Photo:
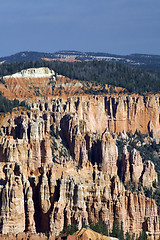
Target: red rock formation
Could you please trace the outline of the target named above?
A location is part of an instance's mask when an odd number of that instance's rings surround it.
[[[152,187],[153,186],[153,182],[158,183],[158,181],[157,172],[156,174],[154,163],[150,162],[152,161],[147,161],[144,165],[144,169],[142,179],[143,186],[144,186],[148,188]]]
[[[17,233],[19,234],[14,235],[16,234],[0,234],[0,239],[5,240],[55,240],[55,236],[53,235],[49,235],[49,236],[48,238],[45,234],[41,233]]]
[[[25,229],[25,214],[24,203],[23,186],[21,181],[20,176],[15,176],[13,172],[15,167],[11,164],[7,164],[4,169],[5,173],[5,183],[2,189],[1,204],[1,231],[3,234],[12,233],[17,234],[15,233],[23,232]]]
[[[130,158],[129,153],[127,149],[127,146],[125,145],[123,149],[122,158],[122,171],[123,181],[125,184],[131,180],[130,165],[129,158],[129,156]]]
[[[113,175],[117,175],[117,165],[118,153],[118,149],[115,141],[111,135],[107,130],[102,136],[101,146],[102,162],[102,170],[105,172],[109,173]]]
[[[142,159],[139,152],[135,149],[134,148],[131,152],[130,160],[131,166],[131,178],[133,182],[137,182],[138,183],[141,176],[142,175],[143,167]]]
[[[43,116],[33,115],[31,114],[30,116],[24,115],[24,116],[12,118],[12,121],[8,120],[5,124],[2,129],[2,135],[0,138],[0,162],[11,162],[13,161],[22,163],[24,169],[27,169],[29,166],[32,170],[42,166],[40,165],[43,163],[47,163],[51,162],[52,156],[50,143],[49,134],[50,124],[48,130],[47,123],[48,122],[50,123],[50,119],[46,120],[43,119]]]
[[[118,133],[123,131],[128,132],[132,132],[139,131],[142,133],[147,133],[153,131],[153,135],[158,143],[160,134],[159,117],[159,95],[145,96],[147,97],[137,96],[114,96],[83,96],[68,98],[67,100],[63,99],[59,100],[55,99],[51,101],[52,109],[56,112],[60,112],[65,114],[76,113],[78,116],[79,120],[83,120],[86,124],[87,128],[87,131],[103,133],[107,127],[110,132]],[[30,106],[34,109],[38,107],[40,109],[40,103],[37,103],[36,107]]]
[[[37,231],[48,232],[58,235],[64,227],[72,223],[77,225],[79,229],[91,220],[96,221],[100,220],[107,225],[111,232],[114,220],[122,221],[125,231],[138,234],[142,229],[149,232],[152,236],[160,233],[160,227],[158,211],[154,200],[145,197],[143,193],[133,193],[127,191],[117,175],[117,166],[118,152],[115,140],[110,132],[115,133],[123,131],[121,135],[126,141],[127,137],[125,132],[138,130],[143,133],[152,132],[158,143],[160,137],[159,116],[159,96],[111,96],[84,96],[65,98],[55,98],[51,100],[38,100],[34,101],[28,100],[31,110],[18,116],[14,114],[6,116],[1,124],[0,151],[0,199],[1,233],[16,233],[27,231],[33,233]],[[143,163],[139,152],[134,150],[129,154],[125,146],[122,156],[122,172],[124,184],[131,180],[137,184],[140,179],[145,187],[151,187],[153,182],[157,180],[157,175],[151,162]],[[20,98],[35,97],[35,88],[43,85],[39,89],[41,96],[52,96],[50,82],[55,80],[53,76],[49,77],[42,82],[42,78],[36,80],[23,75],[24,92],[20,90]],[[59,129],[59,136],[55,141],[59,152],[62,145],[70,148],[71,156],[60,156],[56,164],[52,162],[51,140],[49,135],[51,126]],[[6,78],[6,83],[10,86],[8,94],[12,97],[17,95],[17,88],[22,89],[22,81],[16,77],[14,79]],[[34,87],[34,93],[26,91],[29,86]],[[65,83],[63,77],[59,79],[61,85]],[[87,160],[92,160],[94,166]],[[44,88],[47,83],[49,88]],[[52,143],[52,151],[55,147]]]
[[[16,165],[12,164],[8,172],[8,165],[4,168],[7,182],[2,189],[2,200],[1,213],[2,217],[1,224],[4,233],[9,230],[9,232],[17,233],[26,230],[34,232],[35,230],[35,220],[42,224],[40,229],[44,232],[51,231],[57,235],[63,229],[64,225],[74,223],[80,228],[81,228],[83,224],[88,224],[88,218],[96,222],[99,218],[103,222],[107,224],[110,230],[112,229],[113,220],[116,219],[120,222],[123,221],[125,231],[137,233],[142,230],[142,228],[150,233],[159,233],[159,221],[157,207],[153,199],[146,198],[143,194],[139,193],[138,195],[125,190],[123,185],[120,181],[118,177],[111,178],[107,173],[103,173],[96,168],[98,167],[93,168],[90,164],[85,166],[80,170],[70,166],[69,168],[54,164],[49,167],[46,164],[42,173],[42,177],[34,176],[35,180],[38,184],[34,186],[33,190],[37,192],[36,199],[33,198],[32,191],[29,183]],[[38,209],[33,209],[33,199],[36,203],[38,199],[38,194],[40,198],[40,204]],[[39,220],[33,219],[34,211],[37,211]],[[8,199],[8,191],[14,194]],[[16,227],[12,228],[13,224],[17,221]],[[14,210],[14,214],[10,215],[8,214]],[[26,208],[24,202],[26,198]],[[22,221],[18,221],[20,217]],[[63,170],[63,175],[61,175]]]
[[[88,130],[95,131],[100,131],[101,133],[107,128],[112,132],[122,132],[122,130],[136,132],[134,131],[139,130],[143,133],[153,130],[153,134],[157,141],[159,141],[159,133],[160,129],[159,124],[159,95],[154,96],[154,95],[145,97],[141,96],[123,96],[125,95],[117,96],[118,95],[112,96],[93,96],[75,97],[70,99],[70,110],[74,108],[77,112],[80,118],[84,120],[87,124]],[[48,97],[53,98],[54,96],[52,92],[52,85],[54,85],[58,95],[59,93],[59,87],[64,88],[63,92],[67,91],[68,96],[75,95],[75,92],[82,92],[82,86],[76,84],[81,84],[80,82],[66,79],[60,76],[56,79],[55,77],[55,73],[51,73],[45,69],[40,70],[36,70],[36,71],[31,78],[28,73],[19,73],[19,75],[4,78],[7,86],[7,90],[3,84],[0,85],[0,89],[4,94],[8,98],[12,99],[16,97],[22,99],[30,99],[28,98],[37,99],[36,95]],[[78,105],[74,106],[77,101]],[[41,74],[44,72],[46,74]],[[74,87],[76,89],[73,91]],[[67,98],[67,95],[64,97]]]
[[[67,237],[67,240],[90,240],[88,239],[97,240],[118,240],[117,238],[105,236],[94,231],[90,229],[88,229],[82,228],[82,229],[74,233],[74,234]]]

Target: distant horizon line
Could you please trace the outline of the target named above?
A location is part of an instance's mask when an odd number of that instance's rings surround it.
[[[123,56],[138,55],[142,55],[147,56],[145,55],[154,56],[160,56],[160,54],[156,54],[144,53],[137,53],[123,54],[112,53],[100,51],[87,51],[71,50],[58,50],[53,52],[43,51],[27,50],[23,50],[25,51],[20,51],[9,55],[1,56],[0,57],[0,58],[4,58],[12,56],[23,53],[38,53],[51,54],[66,52],[70,52],[85,53],[92,53],[99,54],[97,53],[102,54],[100,53],[105,54],[119,56]]]

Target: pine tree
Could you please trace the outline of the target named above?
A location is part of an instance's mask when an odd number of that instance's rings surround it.
[[[119,228],[119,224],[118,221],[114,221],[113,224],[113,226],[111,236],[113,237],[117,237],[118,239],[119,235],[119,231],[120,232]]]
[[[121,220],[121,228],[119,232],[119,240],[124,240],[124,233],[123,226],[123,222]]]

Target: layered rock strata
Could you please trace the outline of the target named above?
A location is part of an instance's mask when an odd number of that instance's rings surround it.
[[[1,129],[2,136],[0,138],[0,162],[11,162],[13,161],[19,163],[19,162],[23,165],[24,169],[30,168],[31,169],[35,169],[41,166],[42,163],[48,163],[52,161],[52,155],[49,136],[50,128],[50,117],[46,114],[40,115],[36,112],[32,113],[26,113],[20,116],[15,116],[9,119],[5,123]]]
[[[154,200],[145,197],[143,193],[139,192],[133,193],[126,190],[123,184],[132,181],[137,185],[140,179],[143,186],[150,187],[157,178],[153,163],[149,161],[144,164],[140,155],[135,149],[130,154],[126,147],[123,149],[122,162],[123,183],[119,178],[117,174],[118,168],[117,164],[118,156],[118,151],[113,133],[119,132],[123,130],[130,131],[140,130],[143,133],[149,132],[153,134],[157,141],[159,141],[159,96],[141,97],[121,96],[117,97],[105,96],[91,96],[89,97],[78,97],[66,99],[57,99],[32,102],[28,100],[31,110],[21,114],[19,117],[14,114],[6,116],[5,121],[2,123],[0,141],[0,165],[1,169],[0,174],[1,179],[0,184],[0,212],[1,232],[5,234],[9,232],[14,234],[25,231],[36,232],[49,232],[57,235],[61,232],[63,228],[70,224],[76,224],[79,229],[83,226],[89,224],[90,220],[96,221],[100,220],[107,225],[111,232],[114,220],[122,221],[125,231],[138,234],[142,229],[148,232],[152,236],[158,236],[160,229],[159,217],[157,207]],[[71,155],[66,162],[61,160],[61,155],[56,159],[54,164],[52,160],[52,152],[63,144],[69,150]],[[50,137],[50,131],[57,128],[59,136]],[[127,137],[124,131],[123,132],[123,138]],[[53,146],[53,138],[57,146]],[[63,160],[68,157],[63,156]]]
[[[56,99],[42,103],[37,101],[37,103],[28,102],[32,109],[46,110],[56,112],[60,112],[64,114],[76,113],[80,120],[84,121],[87,126],[87,130],[93,132],[104,132],[107,127],[110,132],[117,133],[124,131],[128,132],[132,132],[139,131],[142,133],[153,133],[154,138],[159,142],[160,134],[159,116],[160,112],[159,95],[143,96],[118,96],[89,96],[71,97],[66,100],[62,98]]]
[[[4,165],[4,175],[1,179],[1,205],[0,209],[1,215],[1,233],[16,233],[26,231],[36,232],[34,231],[51,232],[57,235],[61,232],[64,227],[70,224],[76,224],[79,229],[84,225],[88,224],[90,220],[96,221],[100,220],[107,225],[111,232],[114,220],[123,222],[125,231],[138,234],[143,229],[151,234],[159,234],[159,219],[157,207],[154,200],[147,198],[141,193],[133,193],[126,191],[122,183],[117,176],[113,177],[106,173],[103,173],[89,163],[81,169],[78,169],[72,165],[63,166],[58,164],[45,164],[37,173],[33,174],[26,179],[19,166],[15,164]]]

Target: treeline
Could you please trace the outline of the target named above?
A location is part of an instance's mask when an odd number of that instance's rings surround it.
[[[70,63],[62,62],[54,62],[54,68],[57,72],[70,78],[77,79],[83,81],[89,81],[96,82],[102,84],[109,84],[115,86],[126,88],[129,93],[138,93],[151,92],[156,93],[160,91],[160,73],[153,72],[141,69],[133,68],[120,63],[113,63],[102,61],[95,61],[91,62],[79,62]]]
[[[25,104],[25,102],[24,101],[20,102],[18,101],[20,100],[14,99],[15,100],[10,100],[4,97],[0,91],[0,113],[3,113],[12,112],[13,108],[15,108],[21,106],[27,108],[29,107]]]
[[[7,64],[2,64],[0,67],[0,74],[1,80],[5,75],[9,75],[20,71],[24,69],[35,67],[48,67],[53,70],[60,74],[68,77],[73,79],[77,79],[83,81],[96,82],[102,84],[108,84],[121,87],[126,88],[129,93],[146,93],[144,92],[159,93],[160,91],[160,73],[155,72],[142,69],[135,68],[119,63],[112,63],[103,61],[81,62],[74,62],[72,63],[55,61],[51,62],[39,61],[34,61],[30,62],[26,62]]]
[[[109,233],[107,224],[102,223],[102,222],[100,219],[99,221],[94,223],[93,221],[90,221],[89,225],[85,226],[82,227],[87,228],[89,228],[96,232],[97,232],[106,236],[109,236],[118,238],[120,240],[146,240],[148,239],[147,234],[143,231],[138,235],[140,236],[135,236],[135,234],[131,234],[128,232],[124,233],[123,224],[124,223],[119,224],[118,221],[114,221],[113,224],[112,231],[110,232]],[[71,235],[77,231],[79,230],[75,224],[71,224],[66,227],[64,227],[60,235],[62,234]]]

